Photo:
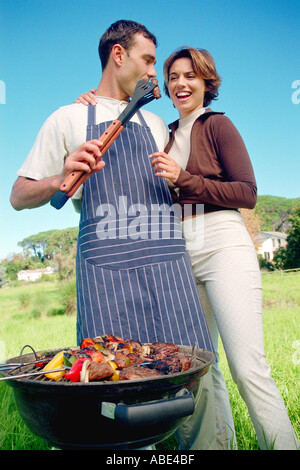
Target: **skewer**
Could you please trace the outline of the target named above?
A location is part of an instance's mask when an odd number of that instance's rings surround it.
[[[196,364],[195,349],[196,343],[194,342],[191,355],[191,361],[190,368],[194,367]]]
[[[48,371],[43,371],[27,373],[15,375],[6,376],[4,377],[0,377],[0,381],[4,380],[8,380],[15,379],[24,378],[32,376],[35,376],[43,374],[49,374],[55,372],[60,372],[72,368],[70,367],[66,366],[63,368],[61,368]]]
[[[0,364],[0,372],[4,370],[10,369],[14,369],[14,370],[18,368],[30,365],[37,365],[37,368],[39,363],[41,364],[41,368],[42,367],[47,363],[51,361],[49,360],[52,358],[48,358],[44,359],[39,359],[35,361],[31,362],[21,363],[12,363]]]

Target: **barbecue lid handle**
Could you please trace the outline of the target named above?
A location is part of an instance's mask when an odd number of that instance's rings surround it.
[[[130,405],[126,405],[122,403],[118,404],[106,402],[102,402],[101,410],[101,414],[109,419],[113,419],[120,424],[131,427],[153,425],[158,425],[160,424],[192,415],[195,407],[193,394],[185,390],[183,394],[181,389],[180,395],[173,398],[147,402]]]

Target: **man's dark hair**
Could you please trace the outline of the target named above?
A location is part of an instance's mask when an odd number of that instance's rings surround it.
[[[133,21],[127,20],[119,20],[111,25],[105,32],[100,39],[99,44],[98,51],[103,71],[104,70],[108,62],[109,57],[112,49],[115,44],[119,44],[124,47],[124,49],[128,51],[134,44],[134,34],[142,34],[145,38],[150,39],[154,44],[157,48],[157,40],[155,36],[143,25],[139,23]]]

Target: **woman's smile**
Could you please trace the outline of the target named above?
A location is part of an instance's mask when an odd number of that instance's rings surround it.
[[[181,91],[183,92],[178,92],[176,95],[178,100],[182,101],[186,101],[191,95],[191,93],[186,91]]]

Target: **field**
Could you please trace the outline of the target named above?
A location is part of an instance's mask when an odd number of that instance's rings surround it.
[[[24,345],[29,344],[37,350],[47,349],[76,344],[75,327],[76,319],[74,315],[59,314],[61,284],[53,282],[39,283],[0,289],[0,363],[4,362],[5,358],[17,356]],[[300,291],[299,287],[300,273],[279,275],[263,275],[263,315],[265,339],[265,346],[267,361],[271,367],[273,377],[285,402],[288,412],[298,438],[300,437],[299,400],[300,331],[299,321],[300,317]],[[35,436],[25,427],[16,409],[11,388],[3,381],[0,385],[0,450],[46,450],[50,448],[48,443]],[[224,353],[221,347],[221,365],[227,384],[233,411],[239,450],[254,450],[258,449],[255,433],[245,405],[238,393],[236,386],[231,378]],[[171,449],[175,441],[171,439],[159,445],[161,449]]]

